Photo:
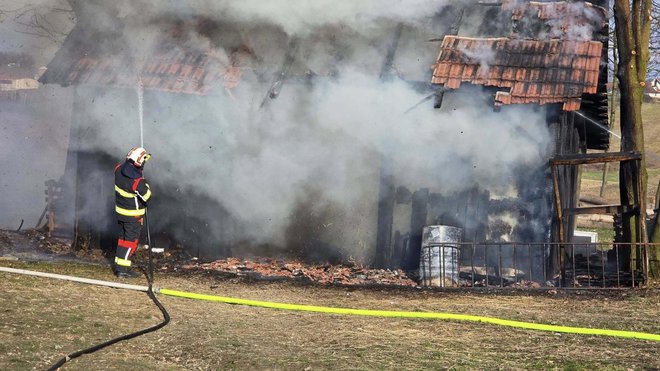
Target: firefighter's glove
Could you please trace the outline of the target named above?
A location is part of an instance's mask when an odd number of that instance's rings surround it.
[[[136,190],[135,192],[136,196],[145,206],[146,208],[147,204],[147,200],[145,200],[141,194]]]

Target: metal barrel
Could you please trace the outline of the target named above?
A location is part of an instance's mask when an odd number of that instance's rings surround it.
[[[459,281],[459,245],[461,241],[462,229],[457,227],[438,225],[431,225],[423,228],[421,253],[420,254],[420,285],[428,287],[448,287],[457,286]]]

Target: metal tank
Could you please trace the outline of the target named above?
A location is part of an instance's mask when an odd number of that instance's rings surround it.
[[[421,253],[419,270],[420,276],[420,285],[427,287],[447,287],[458,286],[459,278],[459,246],[462,236],[462,229],[457,227],[438,225],[431,225],[423,228]]]

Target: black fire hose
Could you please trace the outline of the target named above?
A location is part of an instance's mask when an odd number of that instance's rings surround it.
[[[170,317],[168,313],[161,303],[158,301],[153,292],[150,285],[147,294],[162,312],[164,318],[162,322],[154,326],[132,333],[121,336],[85,349],[74,352],[62,358],[51,366],[48,371],[56,370],[70,360],[78,357],[84,354],[89,354],[121,341],[131,339],[147,333],[155,331],[163,327],[169,323]]]
[[[49,371],[56,370],[70,360],[78,357],[84,354],[92,353],[121,341],[128,340],[157,330],[167,325],[170,321],[170,317],[168,312],[156,297],[152,290],[153,278],[153,267],[150,235],[148,219],[148,215],[145,209],[145,222],[147,233],[147,238],[149,246],[148,259],[148,270],[142,269],[148,281],[148,287],[147,294],[162,313],[163,317],[163,321],[156,325],[128,334],[121,336],[79,351],[74,352],[62,358],[55,363],[48,369]]]

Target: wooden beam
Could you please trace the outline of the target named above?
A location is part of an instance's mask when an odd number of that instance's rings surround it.
[[[641,160],[641,154],[634,152],[607,152],[605,153],[574,154],[568,155],[560,155],[556,156],[550,160],[550,164],[554,166],[559,165],[574,165],[600,163],[636,160]]]
[[[558,222],[559,234],[559,242],[563,242],[564,238],[563,217],[563,209],[561,205],[561,197],[559,188],[558,179],[557,169],[553,167],[552,171],[552,175],[554,194],[553,192],[554,197],[553,197],[555,205],[555,216]]]
[[[261,109],[271,100],[276,99],[279,95],[283,84],[288,78],[291,67],[295,61],[295,55],[298,49],[300,43],[300,39],[294,36],[289,40],[287,49],[284,60],[279,71],[276,75],[274,80],[269,89],[266,95],[263,99],[259,107]]]
[[[638,209],[639,205],[598,205],[600,206],[583,207],[564,209],[565,215],[592,214],[622,214],[627,213],[634,212]]]
[[[390,261],[392,246],[392,228],[394,216],[395,194],[395,182],[393,174],[393,168],[394,166],[392,157],[386,154],[381,156],[381,165],[379,183],[379,192],[378,197],[376,247],[375,265],[379,268],[388,268]]]
[[[440,41],[444,40],[444,36],[451,35],[457,35],[459,31],[463,18],[465,11],[465,7],[461,7],[457,15],[456,15],[448,33],[444,35]],[[433,104],[434,109],[439,109],[442,107],[442,103],[444,98],[444,94],[447,89],[443,88],[438,88],[434,94],[434,106]]]
[[[389,79],[394,75],[394,71],[393,71],[395,55],[396,55],[404,24],[402,23],[398,23],[393,33],[391,42],[388,48],[383,62],[381,66],[379,77],[381,81],[385,81]]]
[[[404,269],[414,269],[419,266],[422,241],[422,232],[427,220],[428,214],[429,188],[423,188],[413,193],[412,198],[410,222],[410,234],[407,255],[407,261],[403,262]]]
[[[558,175],[558,167],[552,167],[552,173],[554,192],[554,199],[555,203],[556,215],[558,221],[559,233],[559,259],[561,282],[561,286],[565,288],[565,247],[563,243],[565,239],[564,238],[564,227],[563,210],[561,204],[561,197],[559,188]]]

